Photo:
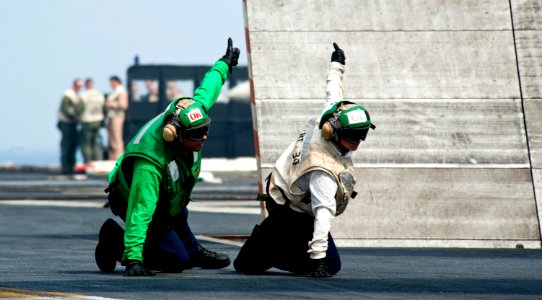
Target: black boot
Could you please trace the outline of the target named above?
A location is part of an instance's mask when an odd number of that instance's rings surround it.
[[[104,272],[114,272],[116,265],[116,261],[121,262],[124,249],[124,231],[121,226],[112,219],[107,219],[101,227],[99,235],[99,241],[95,251],[95,260],[100,270]]]
[[[200,245],[198,245],[198,250],[194,254],[190,255],[190,268],[197,267],[204,269],[220,269],[229,266],[231,262],[229,257],[226,254],[210,251],[206,249]]]

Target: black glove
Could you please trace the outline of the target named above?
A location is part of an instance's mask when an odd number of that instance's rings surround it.
[[[320,259],[310,259],[310,269],[308,274],[306,274],[310,277],[321,278],[327,277],[331,277],[332,276],[327,270],[327,266],[325,257]]]
[[[332,52],[331,59],[332,62],[337,62],[342,64],[345,65],[345,62],[346,58],[343,50],[339,48],[339,46],[335,43],[333,43],[333,44],[335,51]]]
[[[229,68],[229,72],[231,75],[232,71],[232,66],[237,66],[240,53],[240,51],[237,47],[233,48],[233,43],[231,38],[228,39],[228,44],[227,48],[226,53],[220,60],[225,62],[228,64]]]
[[[140,261],[133,260],[129,260],[124,263],[126,267],[124,274],[124,276],[155,276],[155,273],[151,270],[146,269]]]

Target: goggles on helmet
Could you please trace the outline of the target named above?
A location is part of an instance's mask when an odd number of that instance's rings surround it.
[[[204,137],[204,136],[208,135],[208,134],[210,127],[210,120],[209,118],[209,122],[207,122],[201,126],[194,127],[190,128],[182,128],[183,132],[182,136],[190,139],[196,141],[202,141]]]
[[[340,128],[337,133],[339,138],[343,138],[349,142],[356,144],[366,139],[369,129],[374,129],[375,127],[372,123],[370,126],[358,128]]]

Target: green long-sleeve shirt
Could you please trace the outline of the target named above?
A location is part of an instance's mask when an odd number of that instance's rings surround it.
[[[151,221],[157,205],[159,197],[160,185],[162,181],[162,173],[158,171],[155,165],[146,159],[138,158],[134,161],[133,177],[126,216],[125,245],[124,259],[131,259],[142,260],[142,253],[145,240],[147,229]]]
[[[174,218],[189,201],[191,192],[199,175],[201,163],[201,152],[179,151],[162,139],[162,131],[165,118],[173,113],[175,108],[174,101],[166,111],[147,123],[127,146],[124,154],[119,160],[109,178],[110,182],[118,180],[120,195],[127,203],[125,234],[124,238],[125,244],[124,260],[136,260],[143,261],[142,252],[149,226],[155,217],[159,218],[170,219]],[[201,84],[194,93],[193,100],[200,102],[207,111],[214,105],[220,93],[221,88],[227,77],[228,65],[221,61],[217,61],[213,67],[206,73]],[[131,178],[131,184],[127,182],[127,178]]]

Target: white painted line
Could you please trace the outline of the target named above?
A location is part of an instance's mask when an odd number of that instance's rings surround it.
[[[103,208],[105,201],[85,201],[75,200],[71,201],[53,200],[0,200],[0,205],[25,206],[37,206],[60,207],[73,207],[94,208]]]
[[[541,249],[541,242],[537,240],[476,240],[432,239],[352,239],[334,238],[337,247],[372,248],[400,248],[404,247],[411,248],[489,248],[493,249],[498,248],[517,248],[520,244],[522,248],[529,249]]]
[[[361,164],[355,163],[354,166],[356,168],[409,168],[432,169],[494,169],[528,169],[530,168],[529,164]]]
[[[240,214],[260,215],[259,201],[197,201],[189,203],[189,210],[197,212],[219,213]],[[70,201],[58,200],[0,200],[0,205],[25,206],[61,207],[86,208],[103,208],[106,201],[86,201],[74,200]]]
[[[203,158],[201,164],[201,170],[208,172],[238,172],[257,171],[257,163],[255,157],[239,157],[234,159],[216,158]]]
[[[368,103],[373,103],[385,105],[392,103],[427,103],[444,106],[450,103],[482,104],[505,103],[503,104],[518,102],[519,99],[499,98],[483,99],[485,98],[371,98],[373,99],[365,98],[361,100],[357,98],[350,98],[346,97],[344,100],[352,101],[359,104]],[[262,101],[283,102],[291,105],[293,99],[294,100],[302,101],[305,103],[313,103],[322,104],[322,99],[316,99],[280,98],[257,98],[256,101]],[[436,99],[442,100],[441,103],[434,101]]]
[[[221,185],[206,186],[202,185],[197,185],[194,187],[194,191],[199,192],[253,192],[254,194],[254,199],[256,199],[257,191],[258,193],[257,186],[255,185],[239,185],[235,186]],[[226,195],[225,198],[227,197]]]
[[[526,240],[448,240],[426,239],[422,240],[416,239],[411,240],[395,239],[340,239],[334,238],[335,244],[340,248],[384,248],[445,248],[496,249],[517,248],[519,244],[523,249],[540,249],[541,246],[540,241]],[[244,243],[201,235],[196,235],[197,239],[216,243],[241,247]]]
[[[455,169],[529,169],[531,165],[527,164],[371,164],[355,163],[354,166],[355,168],[378,169],[383,169],[387,168],[392,169]],[[262,168],[274,168],[274,163],[262,163]]]
[[[191,211],[200,212],[219,213],[242,214],[246,214],[259,215],[260,213],[259,201],[194,201],[189,204],[188,209]]]

